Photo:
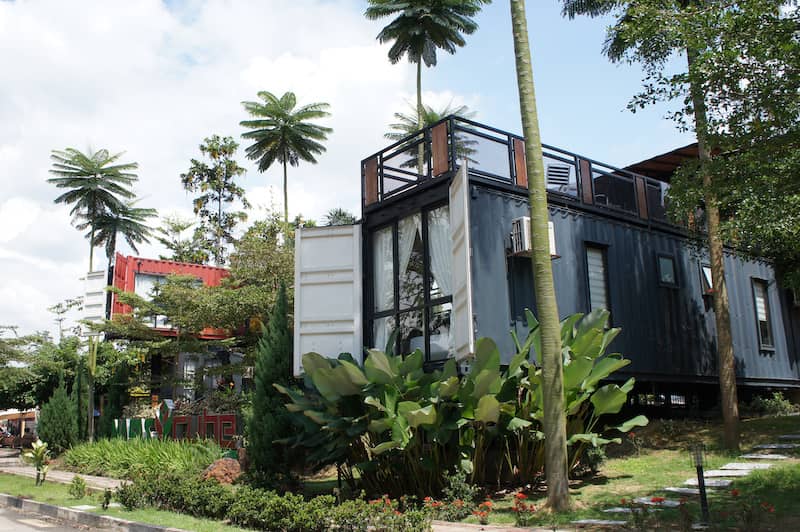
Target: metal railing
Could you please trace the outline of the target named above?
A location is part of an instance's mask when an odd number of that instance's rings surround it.
[[[394,143],[362,161],[362,204],[367,211],[376,208],[383,202],[434,180],[452,175],[458,168],[460,161],[466,160],[472,176],[518,188],[527,188],[523,137],[463,118],[451,116]],[[608,165],[549,145],[543,145],[544,166],[547,188],[551,196],[649,220],[667,222],[666,199],[669,187],[667,183]]]

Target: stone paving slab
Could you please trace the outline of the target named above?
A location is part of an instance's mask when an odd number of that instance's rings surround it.
[[[738,458],[752,460],[754,459],[759,460],[785,460],[791,458],[785,455],[779,454],[762,454],[754,453],[752,454],[748,454],[742,455]]]
[[[793,449],[800,448],[800,444],[794,443],[773,443],[771,444],[763,444],[757,445],[753,447],[754,449],[773,450],[780,450]]]
[[[70,508],[78,510],[83,510],[83,511],[96,509],[98,507],[91,505],[77,505],[75,506],[70,506]]]
[[[734,462],[732,463],[728,463],[721,467],[722,470],[741,470],[748,471],[768,469],[772,467],[772,464],[766,463],[748,463]]]
[[[579,526],[623,526],[627,524],[627,521],[612,520],[590,519],[584,519],[582,520],[572,521],[572,524]]]
[[[667,487],[662,491],[683,495],[699,495],[700,493],[699,488],[677,487]]]
[[[750,470],[732,469],[727,470],[723,469],[717,469],[715,470],[706,470],[703,474],[704,478],[713,478],[736,477],[742,477],[747,476],[750,472]]]
[[[705,486],[708,488],[725,488],[730,487],[733,481],[728,479],[713,478],[715,479],[709,479],[705,481]],[[690,486],[698,486],[698,480],[695,478],[691,478],[686,481],[683,485]]]
[[[789,434],[785,435],[780,435],[778,439],[780,440],[789,441],[796,440],[800,440],[800,434]]]
[[[652,500],[652,497],[641,497],[633,500],[635,502],[644,505],[665,508],[674,508],[679,506],[680,502],[668,499],[658,502]]]
[[[631,509],[627,507],[614,507],[607,509],[603,510],[604,513],[627,513],[625,514],[631,513]]]

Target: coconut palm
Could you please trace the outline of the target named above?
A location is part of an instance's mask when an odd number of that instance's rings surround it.
[[[329,211],[324,215],[325,225],[330,226],[350,225],[356,223],[356,216],[349,211],[340,207],[329,209]]]
[[[312,103],[296,109],[296,95],[292,92],[286,92],[279,98],[268,91],[261,91],[256,94],[263,101],[255,102],[241,102],[245,109],[255,119],[242,121],[240,125],[251,130],[241,136],[254,141],[246,150],[246,154],[249,159],[258,161],[258,168],[260,172],[266,171],[277,161],[283,165],[284,221],[288,228],[288,210],[287,165],[297,166],[301,160],[312,163],[317,163],[315,156],[327,151],[321,143],[326,140],[332,129],[310,122],[315,119],[324,118],[330,115],[328,103]]]
[[[112,155],[107,150],[103,149],[87,154],[73,148],[62,150],[53,150],[50,157],[53,161],[50,173],[56,176],[47,180],[57,187],[69,190],[58,197],[53,202],[73,205],[70,213],[73,217],[73,222],[78,230],[90,229],[87,235],[90,242],[89,270],[93,270],[93,255],[97,220],[105,213],[118,213],[124,210],[125,206],[124,200],[133,198],[135,193],[129,188],[138,177],[132,171],[138,168],[138,163],[118,163],[124,152]]]
[[[542,368],[543,424],[545,444],[545,469],[547,481],[548,504],[553,511],[560,511],[569,507],[568,472],[566,438],[566,419],[564,414],[563,367],[559,318],[553,278],[548,235],[548,209],[544,167],[529,43],[524,0],[510,0],[515,60],[525,147],[531,217],[532,262],[535,292],[541,330]]]
[[[388,55],[392,64],[397,64],[405,55],[411,63],[416,65],[416,87],[418,123],[423,123],[424,108],[422,103],[421,72],[423,61],[427,67],[435,66],[437,62],[436,52],[439,48],[453,55],[457,48],[466,45],[464,36],[474,33],[479,27],[472,17],[478,14],[482,6],[492,0],[369,0],[369,6],[365,12],[367,19],[374,20],[390,17],[396,17],[381,30],[377,37],[380,43],[392,42]],[[422,166],[422,154],[418,165]]]
[[[661,64],[675,52],[682,52],[686,54],[689,77],[689,95],[692,105],[703,186],[708,242],[713,284],[715,292],[713,300],[716,329],[721,403],[724,428],[723,444],[730,450],[739,450],[739,418],[734,355],[723,253],[724,244],[721,233],[719,206],[710,173],[702,170],[712,159],[712,150],[708,138],[708,112],[702,86],[692,82],[693,62],[698,58],[698,51],[689,46],[687,36],[676,35],[659,26],[647,26],[644,31],[632,37],[627,33],[637,9],[647,2],[632,0],[563,0],[563,14],[571,19],[580,14],[593,17],[614,13],[618,16],[616,23],[609,28],[603,51],[613,63],[629,59],[628,54],[652,67]],[[676,15],[699,2],[685,0],[672,5]],[[663,5],[649,6],[654,9],[666,9]]]
[[[127,202],[120,212],[104,212],[97,218],[95,223],[94,246],[104,246],[110,268],[117,245],[117,236],[121,235],[134,252],[138,253],[137,244],[149,243],[152,230],[146,224],[148,219],[157,215],[157,210],[150,208],[139,208],[134,206],[133,202]]]

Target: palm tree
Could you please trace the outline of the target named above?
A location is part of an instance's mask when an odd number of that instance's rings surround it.
[[[325,215],[325,225],[330,226],[350,225],[356,223],[356,216],[349,211],[343,208],[337,207],[329,210]]]
[[[246,148],[246,154],[249,159],[258,161],[258,168],[261,173],[268,170],[276,160],[283,165],[284,221],[288,228],[288,210],[287,165],[297,166],[301,160],[316,164],[315,156],[325,152],[326,148],[321,144],[333,130],[309,121],[330,116],[328,103],[312,103],[296,109],[296,95],[292,92],[287,92],[279,98],[270,92],[261,91],[257,94],[262,102],[241,102],[245,109],[254,119],[240,122],[240,125],[251,130],[241,136],[246,139],[251,139],[255,142]]]
[[[129,187],[138,178],[132,171],[138,168],[138,163],[117,163],[124,152],[112,155],[104,148],[88,155],[72,148],[68,148],[62,151],[53,149],[51,156],[53,163],[50,173],[58,177],[48,179],[49,183],[69,190],[55,199],[55,203],[72,204],[71,214],[75,225],[79,230],[90,229],[87,235],[90,241],[89,272],[93,270],[93,255],[97,220],[105,213],[119,213],[125,209],[124,199],[130,199],[135,196]]]
[[[714,293],[713,302],[717,335],[717,344],[721,403],[724,429],[724,446],[731,450],[739,450],[739,419],[734,356],[723,251],[724,243],[721,234],[719,204],[710,173],[702,169],[712,161],[712,150],[708,138],[708,118],[705,95],[701,86],[692,82],[693,64],[698,55],[698,51],[689,46],[686,38],[677,39],[664,28],[650,27],[646,32],[632,38],[626,34],[626,27],[632,19],[632,15],[641,2],[634,0],[563,0],[563,14],[571,18],[581,14],[594,17],[620,11],[616,24],[609,28],[603,51],[613,63],[628,59],[628,52],[652,66],[660,64],[677,49],[686,54],[689,77],[689,97],[692,103],[695,130],[698,144],[698,154],[703,183],[708,242]],[[683,0],[677,4],[676,16],[682,10],[697,4],[697,0]],[[657,9],[664,9],[660,4]]]
[[[133,202],[128,202],[120,212],[104,212],[97,219],[95,225],[94,246],[104,246],[110,269],[117,242],[117,235],[122,235],[125,240],[134,252],[138,253],[137,244],[150,243],[151,228],[146,225],[147,219],[157,215],[157,210],[150,208],[138,208],[133,206]]]
[[[510,0],[512,27],[521,115],[524,135],[527,171],[529,178],[529,198],[531,213],[532,263],[536,300],[541,327],[542,365],[543,425],[545,440],[545,467],[548,495],[548,504],[553,511],[560,511],[569,507],[568,472],[566,438],[566,420],[564,412],[563,367],[559,318],[553,278],[548,235],[548,213],[546,185],[531,58],[524,0]]]
[[[472,18],[479,13],[482,6],[492,0],[369,0],[369,6],[364,14],[370,21],[395,16],[393,20],[379,32],[377,38],[381,43],[392,42],[388,55],[391,63],[396,65],[405,55],[411,63],[416,65],[416,87],[418,124],[422,124],[425,111],[422,102],[421,70],[423,61],[427,67],[435,66],[437,62],[436,52],[439,48],[453,55],[457,48],[466,45],[464,35],[473,34],[479,27]],[[422,157],[420,149],[419,167],[422,168]]]

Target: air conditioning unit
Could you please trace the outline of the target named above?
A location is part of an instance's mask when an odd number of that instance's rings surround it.
[[[512,220],[511,235],[511,250],[512,254],[527,254],[531,252],[531,244],[530,217],[524,216]],[[550,250],[551,257],[557,257],[553,221],[548,221],[548,227]]]

